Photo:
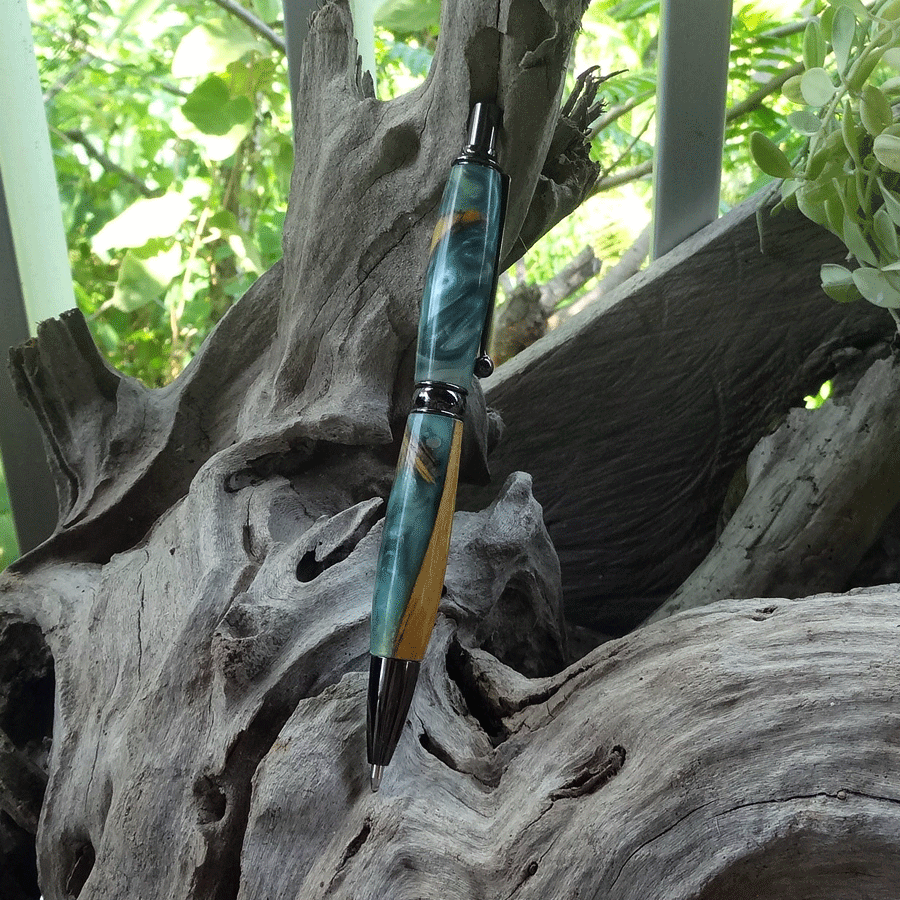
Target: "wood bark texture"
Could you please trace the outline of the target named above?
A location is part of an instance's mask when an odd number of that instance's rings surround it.
[[[622,634],[652,613],[703,560],[715,543],[717,518],[734,472],[776,421],[818,388],[849,357],[872,344],[889,340],[895,326],[887,312],[866,304],[839,306],[821,292],[819,270],[822,261],[842,259],[847,250],[831,235],[794,211],[771,215],[773,195],[764,194],[742,204],[591,305],[504,365],[485,384],[487,402],[501,414],[507,429],[491,460],[492,484],[463,494],[467,508],[480,508],[512,470],[528,470],[561,562],[567,618],[607,634]],[[834,587],[811,579],[803,593],[812,594]]]
[[[330,0],[313,17],[302,70],[296,163],[283,257],[222,320],[184,374],[168,388],[149,392],[103,363],[78,312],[47,323],[12,359],[15,382],[44,428],[60,495],[61,517],[55,535],[0,577],[0,886],[4,900],[36,897],[26,850],[36,829],[37,874],[45,900],[266,900],[563,897],[647,899],[894,897],[900,839],[896,629],[900,590],[802,600],[732,601],[677,616],[572,659],[563,618],[560,566],[528,475],[511,471],[492,483],[481,509],[457,512],[441,610],[404,736],[378,795],[368,792],[364,734],[368,615],[384,506],[409,393],[423,264],[445,173],[461,144],[470,103],[497,96],[506,113],[503,163],[513,177],[505,255],[510,260],[582,199],[595,173],[580,137],[592,102],[589,91],[559,113],[566,61],[584,4],[533,0],[458,0],[445,4],[439,50],[427,84],[401,100],[379,104],[358,72],[346,3]],[[807,261],[800,253],[753,262],[730,237],[734,219],[694,243],[698,261],[672,256],[603,312],[625,351],[574,325],[569,339],[608,373],[617,353],[638,353],[638,331],[672,372],[663,380],[674,417],[711,403],[721,432],[687,448],[707,460],[702,476],[661,503],[668,527],[737,458],[761,415],[754,406],[779,374],[799,385],[853,335],[880,331],[863,309],[849,316],[806,298],[813,337],[801,341],[787,324],[767,344],[777,358],[763,377],[749,362],[732,377],[751,386],[737,413],[723,406],[719,381],[733,353],[711,363],[697,387],[690,315],[660,293],[660,277],[698,266],[688,298],[715,295],[725,262],[775,291]],[[476,391],[470,404],[468,476],[486,481],[485,458],[500,429]],[[656,439],[630,480],[664,486],[674,458]],[[633,401],[645,355],[624,361],[609,394],[621,409]],[[556,436],[575,443],[562,479],[582,478],[588,433],[570,419]],[[514,369],[528,390],[561,358],[559,341]],[[764,339],[761,321],[744,338],[721,310],[719,345]],[[662,551],[697,543],[705,506]],[[644,591],[673,577],[675,562],[634,583]],[[578,551],[588,560],[611,532],[603,525]],[[560,530],[560,503],[548,510],[570,556],[576,548]],[[514,433],[534,422],[508,403]],[[735,278],[719,306],[744,303]],[[546,478],[547,430],[534,468]],[[638,425],[644,442],[662,428],[657,420]],[[619,549],[657,536],[637,533]],[[510,378],[492,391],[504,403]],[[560,399],[583,390],[575,378]],[[786,287],[774,307],[788,309]]]

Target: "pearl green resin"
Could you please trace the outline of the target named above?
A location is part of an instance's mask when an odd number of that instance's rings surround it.
[[[427,270],[418,341],[415,382],[437,381],[451,384],[468,391],[471,384],[473,366],[492,299],[497,248],[501,228],[502,198],[501,175],[496,169],[475,163],[457,163],[452,168],[442,201]]]
[[[457,420],[440,414],[413,412],[409,417],[395,480],[387,506],[377,568],[371,627],[371,654],[387,657],[396,656],[396,649],[401,636],[401,622],[423,565],[444,490],[455,428],[462,426]],[[433,624],[433,620],[427,626],[425,642]]]

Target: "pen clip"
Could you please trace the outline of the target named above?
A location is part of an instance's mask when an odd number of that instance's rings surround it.
[[[499,276],[500,257],[505,226],[510,179],[505,173],[501,173],[500,226],[493,269],[493,283],[481,337],[479,353],[474,364],[473,374],[480,379],[490,376],[494,370],[494,364],[489,354],[490,342]]]

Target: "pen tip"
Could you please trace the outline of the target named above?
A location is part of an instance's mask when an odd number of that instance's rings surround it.
[[[372,764],[370,775],[370,785],[372,792],[376,792],[379,790],[384,769],[384,766]]]

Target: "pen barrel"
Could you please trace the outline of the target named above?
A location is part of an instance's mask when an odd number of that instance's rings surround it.
[[[442,200],[432,242],[423,297],[418,338],[415,382],[440,382],[456,386],[465,391],[470,390],[474,361],[478,353],[488,313],[492,306],[503,214],[503,176],[495,166],[462,158],[453,165]]]
[[[442,592],[455,504],[463,426],[459,419],[442,413],[414,411],[408,417],[395,480],[387,505],[377,567],[371,626],[371,653],[376,656],[418,661],[423,658],[435,621]]]

